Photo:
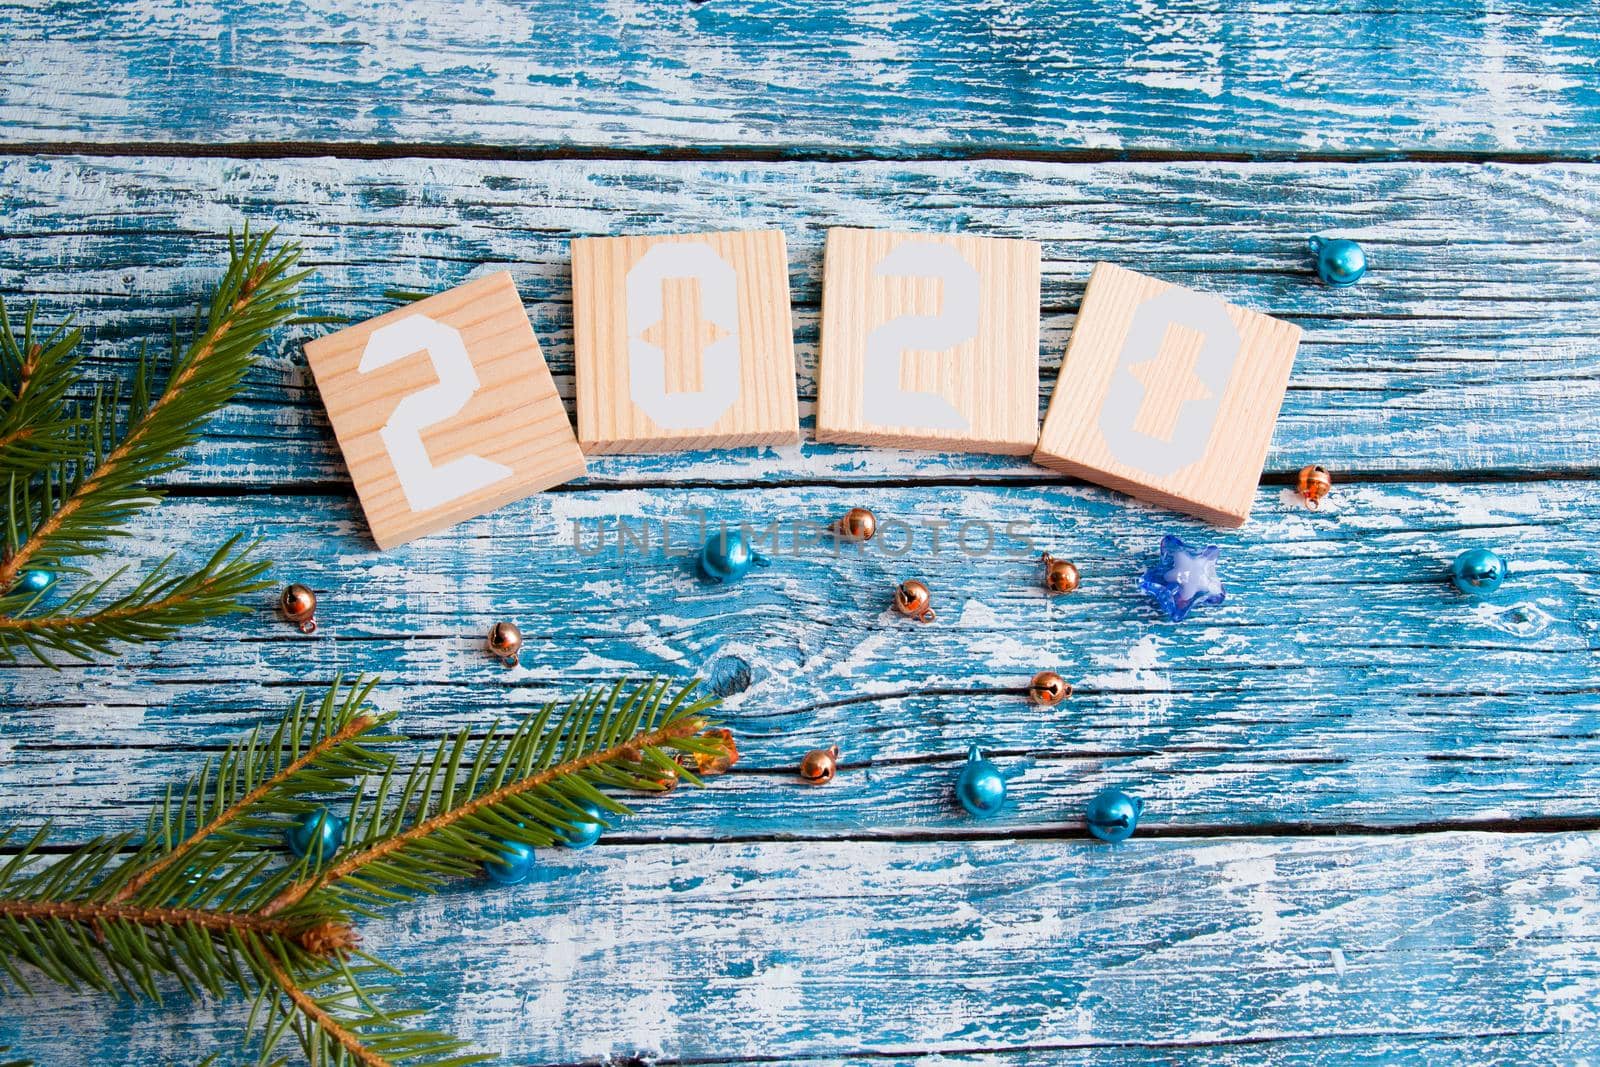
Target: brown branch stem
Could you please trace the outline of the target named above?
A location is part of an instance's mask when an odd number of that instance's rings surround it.
[[[167,927],[192,926],[215,931],[230,931],[260,935],[273,935],[292,939],[298,935],[300,923],[258,914],[221,912],[198,909],[141,906],[115,902],[27,900],[0,900],[0,917],[20,919],[49,919],[93,925],[110,921],[120,921],[147,927]]]
[[[283,781],[302,770],[322,754],[366,732],[376,722],[370,716],[358,715],[339,730],[312,745],[306,752],[232,804],[207,824],[198,828],[163,857],[142,870],[111,898],[118,902],[126,900],[135,894],[163,871],[190,853],[196,845],[235,819],[267,795]]]
[[[64,630],[129,619],[160,612],[195,599],[220,583],[218,577],[209,577],[202,580],[193,588],[152,601],[119,608],[111,608],[85,615],[57,616],[34,616],[16,617],[0,615],[0,630],[38,632]]]
[[[497,788],[351,854],[311,876],[288,886],[261,909],[261,915],[270,916],[299,902],[316,889],[334,883],[381,858],[483,809],[567,775],[620,758],[636,758],[640,750],[697,733],[706,726],[706,720],[691,715],[644,734],[636,735],[622,744],[565,762]]]
[[[258,265],[252,272],[225,316],[203,343],[196,348],[179,375],[171,379],[158,397],[124,438],[82,482],[68,499],[21,544],[10,558],[0,562],[0,589],[9,589],[34,553],[82,503],[98,484],[127,456],[157,415],[199,371],[201,366],[232,327],[240,312],[249,305],[264,265]]]
[[[327,1012],[293,980],[278,960],[263,951],[259,959],[271,978],[302,1014],[313,1020],[321,1031],[331,1037],[362,1067],[391,1067],[390,1062],[368,1048],[357,1035],[349,1031]]]

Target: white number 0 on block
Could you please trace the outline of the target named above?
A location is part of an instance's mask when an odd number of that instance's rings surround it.
[[[690,429],[712,426],[738,400],[740,392],[740,349],[737,277],[733,267],[705,242],[668,242],[651,247],[626,274],[626,295],[631,399],[661,428]],[[666,388],[666,354],[660,346],[644,339],[643,333],[664,317],[663,281],[674,278],[693,278],[699,282],[700,317],[722,329],[726,335],[705,347],[702,357],[702,389],[669,394]]]
[[[901,355],[906,350],[948,350],[969,341],[978,333],[981,283],[977,272],[955,247],[933,242],[908,242],[895,248],[874,266],[874,275],[934,278],[942,282],[942,305],[935,316],[901,315],[878,326],[867,336],[863,378],[863,418],[870,423],[887,426],[902,426],[961,431],[971,427],[967,417],[939,393],[903,390],[900,385]]]
[[[419,313],[388,324],[373,331],[365,346],[359,366],[361,374],[372,372],[420,351],[426,351],[439,382],[407,396],[398,403],[380,433],[411,511],[428,511],[513,475],[512,469],[477,455],[466,455],[436,467],[429,458],[421,432],[460,413],[481,385],[459,331]]]

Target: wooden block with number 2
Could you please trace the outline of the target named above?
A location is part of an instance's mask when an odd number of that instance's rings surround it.
[[[306,344],[306,353],[374,539],[385,550],[585,474],[585,461],[510,274],[500,271]]]
[[[1097,264],[1090,279],[1035,452],[1036,462],[1223,525],[1238,526],[1248,517],[1296,351],[1301,330],[1295,325],[1224,303],[1217,298],[1106,263]]]
[[[1030,240],[835,228],[828,231],[825,254],[823,310],[819,364],[818,440],[824,442],[1026,455],[1037,440],[1040,246]]]

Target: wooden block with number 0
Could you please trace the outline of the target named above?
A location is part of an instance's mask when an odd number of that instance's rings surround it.
[[[1298,345],[1300,327],[1120,267],[1100,262],[1089,281],[1035,452],[1036,462],[1223,525],[1238,526],[1246,520],[1255,494]]]
[[[388,549],[584,474],[584,459],[510,274],[500,271],[306,344],[307,356],[374,539],[380,548]]]
[[[587,453],[641,452],[796,443],[800,439],[785,237],[778,230],[576,239],[572,244],[575,367],[579,440]]]
[[[825,255],[817,427],[818,441],[1025,455],[1033,450],[1038,431],[1040,247],[1027,240],[837,228],[828,230]]]

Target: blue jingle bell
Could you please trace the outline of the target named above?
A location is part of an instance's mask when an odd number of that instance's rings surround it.
[[[995,764],[983,758],[977,744],[969,746],[967,762],[958,775],[955,785],[956,798],[963,808],[974,817],[986,818],[996,814],[1004,804],[1006,793],[1005,781]]]
[[[321,808],[302,816],[285,831],[285,841],[294,857],[303,858],[314,852],[314,859],[320,861],[331,857],[343,843],[346,827],[346,820],[325,808]]]
[[[572,828],[560,831],[563,846],[573,849],[583,849],[591,846],[599,840],[605,827],[604,813],[598,805],[588,800],[576,801],[576,807],[590,817],[586,820],[567,817]]]
[[[500,858],[483,862],[484,875],[491,881],[500,885],[514,885],[526,881],[534,868],[534,851],[531,846],[519,842],[506,840],[502,842],[499,851]]]
[[[1123,841],[1133,834],[1143,807],[1142,801],[1114,788],[1107,788],[1098,793],[1090,800],[1085,817],[1087,828],[1092,835],[1102,841],[1113,843]]]
[[[15,587],[17,591],[33,595],[41,593],[50,588],[56,580],[56,575],[49,571],[37,569],[31,569],[22,572]]]
[[[725,527],[709,538],[698,557],[699,570],[706,579],[719,584],[736,581],[744,576],[754,567],[767,567],[771,561],[755,551],[746,532],[742,529],[730,530]]]
[[[1309,249],[1316,255],[1316,270],[1321,281],[1331,287],[1348,287],[1359,281],[1366,273],[1367,265],[1364,253],[1359,244],[1347,239],[1327,238],[1312,236],[1308,242]]]
[[[1464,594],[1481,596],[1494,593],[1500,586],[1506,574],[1506,565],[1498,554],[1488,549],[1479,548],[1463,551],[1451,564],[1450,575],[1455,588]]]

